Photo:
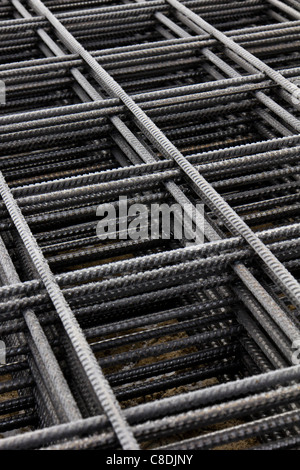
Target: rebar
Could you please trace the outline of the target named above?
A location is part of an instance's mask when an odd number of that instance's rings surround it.
[[[300,245],[300,118],[299,55],[300,7],[297,0],[183,0],[89,0],[9,0],[0,7],[0,79],[5,89],[5,103],[0,104],[0,339],[5,346],[5,360],[0,365],[0,449],[28,449],[189,450],[222,448],[287,449],[299,447]],[[148,232],[152,206],[176,207],[168,235],[163,220],[159,220],[159,236]],[[144,207],[148,215],[138,229],[148,236],[130,239],[127,229],[138,213],[122,212],[124,197],[129,207]],[[115,212],[114,232],[101,239],[98,232],[99,213]],[[189,243],[192,235],[202,236],[202,242]],[[183,230],[181,238],[176,236],[177,221]]]

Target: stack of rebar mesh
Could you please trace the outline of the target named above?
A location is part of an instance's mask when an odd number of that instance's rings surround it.
[[[0,449],[155,449],[162,450],[229,449],[296,449],[300,447],[300,84],[300,0],[146,0],[117,1],[95,0],[6,0],[0,4],[0,78],[6,98],[0,107],[0,339],[6,354],[0,369]],[[120,196],[130,204],[191,207],[186,216],[192,229],[204,232],[203,243],[191,243],[186,235],[165,237],[99,239],[97,209],[110,206],[120,210]],[[123,222],[119,216],[116,221],[117,235]]]

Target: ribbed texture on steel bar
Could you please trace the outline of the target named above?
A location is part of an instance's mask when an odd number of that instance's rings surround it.
[[[222,448],[267,450],[299,448],[300,342],[300,55],[299,51],[300,5],[296,0],[120,0],[9,0],[0,6],[0,85],[6,89],[0,108],[0,449],[87,449],[172,451]],[[123,212],[124,195],[129,207],[176,206],[169,235],[161,219],[159,237],[151,235],[148,215],[139,226],[141,235],[130,239],[126,227],[134,225],[138,212]],[[99,214],[112,209],[116,213],[115,235],[101,240],[97,232]],[[190,243],[190,236],[204,232],[202,243]],[[180,221],[183,237],[177,237],[175,223]],[[185,218],[180,218],[180,210],[186,209]]]

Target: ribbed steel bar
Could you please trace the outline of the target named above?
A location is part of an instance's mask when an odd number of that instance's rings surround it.
[[[276,449],[297,446],[298,428],[299,366],[295,364],[294,349],[300,338],[299,179],[299,83],[300,57],[298,52],[299,10],[296,0],[248,0],[242,4],[236,0],[193,0],[109,1],[11,0],[0,11],[1,64],[0,77],[6,84],[7,104],[0,107],[0,194],[0,219],[3,259],[14,275],[13,283],[3,278],[0,288],[0,338],[6,342],[7,365],[1,366],[1,431],[13,430],[15,435],[0,440],[0,448],[99,449],[134,449],[147,447],[167,450],[209,448],[238,442],[247,447]],[[119,195],[127,196],[128,205],[161,203],[204,204],[204,244],[187,247],[185,239],[151,239],[100,241],[96,233],[96,210],[110,204],[119,215]],[[117,236],[126,235],[122,223],[131,223],[134,217],[117,215]],[[49,355],[59,380],[46,368]],[[74,401],[71,413],[64,398],[66,391]],[[199,229],[198,220],[191,211],[187,217]],[[21,426],[28,426],[26,434],[19,434]]]

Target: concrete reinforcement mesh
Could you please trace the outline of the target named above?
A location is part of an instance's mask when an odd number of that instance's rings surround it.
[[[95,0],[7,0],[0,3],[0,402],[0,449],[249,449],[294,449],[300,447],[300,174],[300,0],[146,0],[117,1]],[[186,215],[191,231],[205,233],[202,242],[190,243],[186,231],[181,238],[174,236],[177,214],[172,222],[170,236],[121,237],[125,226],[135,221],[132,215],[120,216],[123,199],[148,209],[158,204],[192,208]],[[99,209],[114,208],[116,238],[100,239],[97,233]]]

